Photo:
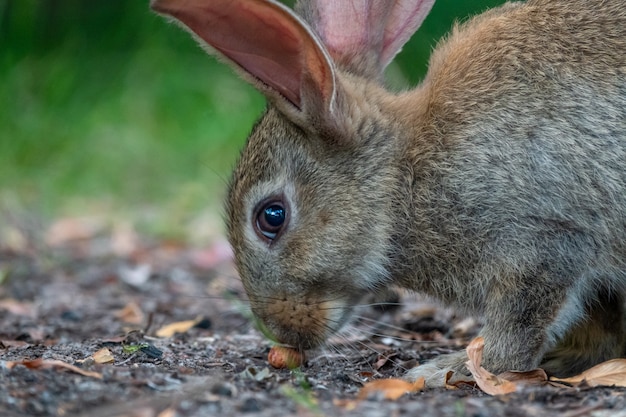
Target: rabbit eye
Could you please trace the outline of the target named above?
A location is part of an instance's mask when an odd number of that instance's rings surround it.
[[[261,235],[264,238],[271,241],[275,240],[287,222],[287,211],[282,201],[273,200],[260,205],[260,209],[257,212],[255,226],[257,233]]]

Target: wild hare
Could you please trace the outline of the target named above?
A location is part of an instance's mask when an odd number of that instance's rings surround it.
[[[622,0],[531,0],[526,3],[509,3],[478,16],[457,27],[433,52],[426,80],[410,92],[392,93],[383,86],[383,70],[426,17],[434,0],[318,0],[296,4],[297,15],[274,0],[152,0],[154,10],[173,17],[268,97],[268,109],[254,128],[233,175],[227,203],[229,236],[253,311],[279,341],[305,350],[319,345],[347,321],[352,308],[364,295],[396,285],[430,295],[467,312],[484,315],[484,367],[494,372],[542,367],[554,375],[565,376],[625,353],[624,300],[626,293],[626,9]],[[464,352],[440,357],[409,372],[408,378],[426,377],[429,386],[441,385],[447,369],[466,373]]]

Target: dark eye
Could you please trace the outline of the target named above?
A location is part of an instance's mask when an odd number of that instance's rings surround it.
[[[258,233],[260,233],[263,237],[272,241],[275,239],[286,224],[287,220],[287,211],[284,204],[281,200],[273,200],[262,204],[257,212],[255,225]]]

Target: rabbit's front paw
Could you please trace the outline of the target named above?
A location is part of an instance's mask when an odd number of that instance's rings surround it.
[[[448,372],[453,371],[454,373],[452,380],[469,374],[465,364],[468,359],[467,355],[465,351],[461,351],[456,353],[446,354],[413,368],[408,371],[404,378],[410,381],[414,381],[424,376],[426,386],[430,388],[445,387],[446,377]]]

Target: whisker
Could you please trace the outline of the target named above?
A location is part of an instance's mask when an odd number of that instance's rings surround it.
[[[359,340],[355,340],[354,343],[359,345],[367,351],[374,353],[380,357],[384,358],[395,366],[403,371],[407,371],[407,369],[400,363],[392,358],[392,355],[386,354],[376,349],[367,343],[363,342]],[[354,329],[345,329],[353,332],[354,332]],[[378,370],[374,370],[372,366],[372,371],[376,372]],[[367,363],[371,366],[373,364]]]
[[[360,304],[356,304],[352,306],[355,307],[372,307],[385,306],[389,306],[400,307],[405,305],[405,303],[397,302],[373,302],[375,303]]]
[[[379,327],[404,332],[411,332],[405,328],[389,323],[374,319],[370,318],[366,316],[357,315],[353,315],[353,318],[358,320],[362,322],[370,322],[368,323],[362,323],[373,328]]]
[[[360,352],[359,346],[367,351],[377,354],[379,356],[384,358],[395,366],[404,371],[407,369],[400,363],[394,360],[388,355],[381,352],[371,346],[367,343],[359,340],[359,330],[352,327],[346,327],[336,334],[335,336],[344,340],[343,346],[354,352]],[[328,330],[332,330],[332,327],[327,325],[324,321],[314,319],[314,323],[321,326],[321,328]],[[331,348],[340,354],[339,346],[332,344],[327,344],[326,347]],[[368,359],[360,355],[363,360],[367,360]],[[370,366],[373,364],[367,362]],[[337,325],[337,321],[333,322]],[[376,371],[373,367],[372,371]]]

